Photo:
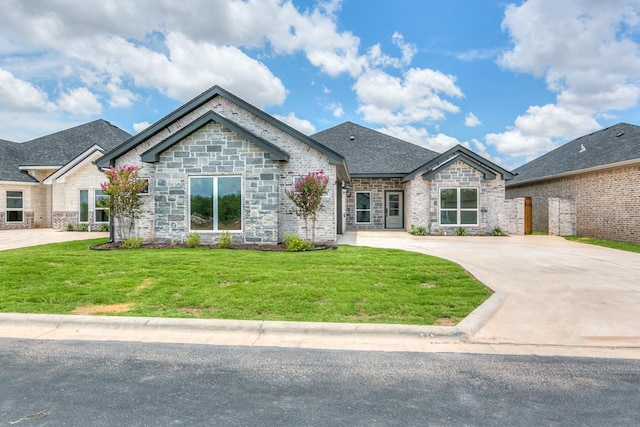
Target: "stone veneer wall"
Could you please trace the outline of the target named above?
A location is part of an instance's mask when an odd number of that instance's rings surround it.
[[[385,229],[385,191],[404,191],[403,185],[400,178],[355,178],[351,180],[352,193],[346,199],[346,204],[345,209],[346,213],[347,231],[354,230],[381,230]],[[360,191],[371,192],[371,222],[368,224],[355,223],[356,192]]]
[[[507,188],[507,197],[532,197],[533,217],[533,230],[538,231],[549,232],[549,198],[556,198],[573,201],[575,205],[575,233],[580,235],[640,244],[640,164],[592,172],[525,185],[515,186]]]
[[[504,230],[507,226],[507,220],[504,190],[504,180],[500,178],[485,180],[482,173],[462,162],[458,161],[436,174],[432,181],[425,181],[419,173],[411,183],[410,190],[410,196],[412,200],[411,224],[419,225],[428,225],[431,234],[451,234],[458,226],[440,224],[439,198],[440,188],[477,188],[479,197],[478,214],[478,226],[463,226],[469,234],[484,234],[489,233],[496,227],[500,227]]]
[[[288,231],[305,237],[304,221],[295,215],[293,203],[284,194],[284,188],[291,188],[294,177],[313,171],[323,170],[329,177],[329,187],[324,201],[325,209],[319,214],[316,226],[316,241],[321,242],[336,241],[336,213],[335,194],[336,170],[324,155],[222,97],[216,97],[156,134],[117,160],[117,165],[132,165],[141,167],[140,176],[150,180],[150,195],[144,202],[141,218],[136,221],[135,234],[147,240],[167,241],[172,240],[184,240],[188,232],[188,177],[200,175],[243,175],[243,233],[232,233],[235,241],[275,243]],[[150,164],[141,162],[140,155],[207,112],[211,110],[231,120],[284,150],[291,156],[288,162],[271,161],[267,152],[218,124],[211,123],[179,142],[160,156],[161,162]],[[202,232],[203,242],[216,240],[219,234]]]

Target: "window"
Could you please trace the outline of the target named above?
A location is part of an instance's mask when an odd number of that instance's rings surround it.
[[[109,210],[106,206],[106,202],[107,204],[110,196],[103,194],[102,190],[95,190],[94,197],[94,222],[98,223],[105,222],[109,222]]]
[[[242,186],[241,177],[235,176],[227,177],[191,177],[189,189],[190,211],[190,230],[207,231],[234,230],[241,230],[242,218]]]
[[[440,225],[478,225],[478,188],[445,188],[440,190]]]
[[[6,222],[23,222],[23,191],[7,191],[6,194]]]
[[[140,179],[144,184],[144,186],[143,187],[139,193],[141,195],[149,195],[149,179],[147,178],[140,178]]]
[[[371,223],[371,192],[356,192],[356,214],[355,223]]]
[[[89,221],[89,190],[80,190],[79,195],[79,222],[84,223]]]

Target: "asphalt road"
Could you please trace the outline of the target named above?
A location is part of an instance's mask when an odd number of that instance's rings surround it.
[[[532,425],[593,426],[640,425],[640,360],[453,354],[329,351],[320,350],[82,341],[48,341],[0,339],[0,426],[167,426],[171,425],[276,426],[371,426]]]

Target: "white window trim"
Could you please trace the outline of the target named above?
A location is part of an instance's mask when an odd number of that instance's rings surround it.
[[[438,221],[440,226],[445,227],[470,227],[479,226],[480,212],[480,187],[441,187],[438,191]],[[477,205],[475,209],[465,208],[461,208],[460,198],[461,194],[460,190],[464,190],[466,189],[472,189],[476,190],[476,199]],[[443,209],[440,202],[442,202],[441,195],[442,190],[452,190],[452,189],[456,190],[457,198],[456,209]],[[441,222],[443,210],[446,211],[456,211],[457,215],[457,224],[444,224]],[[472,212],[476,211],[476,223],[472,224],[464,224],[460,223],[462,217],[461,212]]]
[[[372,210],[371,203],[372,205],[371,195],[371,191],[354,191],[355,196],[354,199],[354,223],[357,224],[371,224],[372,222]],[[357,199],[358,199],[357,195],[363,193],[369,194],[369,208],[367,209],[358,209]],[[368,211],[369,213],[369,221],[365,222],[360,222],[356,219],[358,219],[358,212],[360,212],[361,211]]]
[[[186,214],[188,228],[189,232],[212,234],[217,234],[225,232],[232,234],[242,234],[244,231],[243,224],[244,226],[244,194],[245,190],[244,185],[244,181],[242,175],[232,174],[234,175],[193,175],[188,177],[187,210],[187,216]],[[219,178],[231,178],[234,177],[241,178],[241,226],[240,230],[222,230],[218,229],[210,230],[191,230],[191,180],[195,178],[212,178],[215,182]],[[218,207],[216,202],[213,209],[214,221],[214,229],[217,224]],[[213,193],[214,200],[217,200],[217,183],[214,187],[214,195]]]
[[[5,223],[20,224],[25,222],[24,199],[24,191],[20,190],[7,190],[5,194],[5,201],[6,205],[5,214]],[[9,208],[8,206],[9,192],[18,192],[21,194],[22,208]],[[9,212],[22,212],[22,220],[18,221],[13,221],[9,220]],[[16,197],[12,197],[13,200]]]
[[[102,192],[102,190],[94,190],[93,193],[94,197],[93,204],[93,208],[94,214],[93,223],[98,224],[108,224],[109,222],[109,209],[107,208],[98,207],[97,202],[98,198],[96,194],[98,191]],[[96,213],[98,211],[105,211],[107,216],[107,221],[99,221],[97,220],[98,216]],[[100,195],[103,196],[107,196],[108,198],[108,195],[102,194]]]

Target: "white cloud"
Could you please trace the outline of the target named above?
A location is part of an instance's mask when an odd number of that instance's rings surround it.
[[[389,67],[400,68],[410,65],[417,51],[415,44],[405,42],[403,36],[397,32],[393,34],[392,39],[393,44],[401,50],[401,58],[392,57],[383,53],[379,44],[372,46],[367,53],[367,59],[370,67]]]
[[[466,146],[468,146],[468,143],[459,141],[457,138],[440,133],[436,135],[430,135],[428,131],[423,127],[410,126],[388,126],[377,129],[378,131],[429,149],[439,153],[441,153],[459,144]]]
[[[280,115],[274,114],[274,117],[306,135],[310,135],[316,133],[316,129],[314,125],[310,121],[296,117],[295,113],[291,112],[286,115]]]
[[[344,111],[343,106],[339,103],[331,103],[328,107],[328,109],[333,112],[332,113],[333,117],[339,118],[343,116],[344,115]]]
[[[96,115],[102,113],[102,107],[96,96],[84,87],[72,89],[61,95],[58,101],[58,107],[62,110],[70,113],[75,116],[86,117]]]
[[[15,77],[11,72],[0,69],[0,104],[6,108],[14,110],[35,110],[52,109],[53,105],[48,100],[48,95],[44,92],[29,82],[23,80]]]
[[[149,122],[145,121],[141,122],[137,122],[132,125],[132,127],[134,131],[136,134],[139,133],[147,128],[151,125]]]
[[[445,118],[447,113],[457,113],[460,108],[440,96],[463,97],[462,92],[455,82],[455,77],[441,72],[428,69],[413,68],[404,73],[402,78],[396,77],[379,70],[370,70],[362,74],[353,86],[361,104],[358,110],[367,122],[386,125],[405,125],[428,120],[439,120]]]
[[[466,115],[464,123],[466,127],[476,127],[482,124],[481,123],[481,122],[477,116],[471,112]]]
[[[504,68],[544,78],[548,89],[558,95],[556,104],[529,107],[527,111],[516,119],[512,128],[503,133],[494,133],[486,136],[486,141],[504,154],[530,159],[554,147],[560,142],[600,128],[595,118],[608,115],[609,111],[626,109],[636,105],[640,96],[640,46],[637,42],[640,4],[638,0],[612,0],[605,2],[589,0],[529,0],[518,6],[512,4],[507,7],[502,25],[514,45],[500,57],[499,64]]]

